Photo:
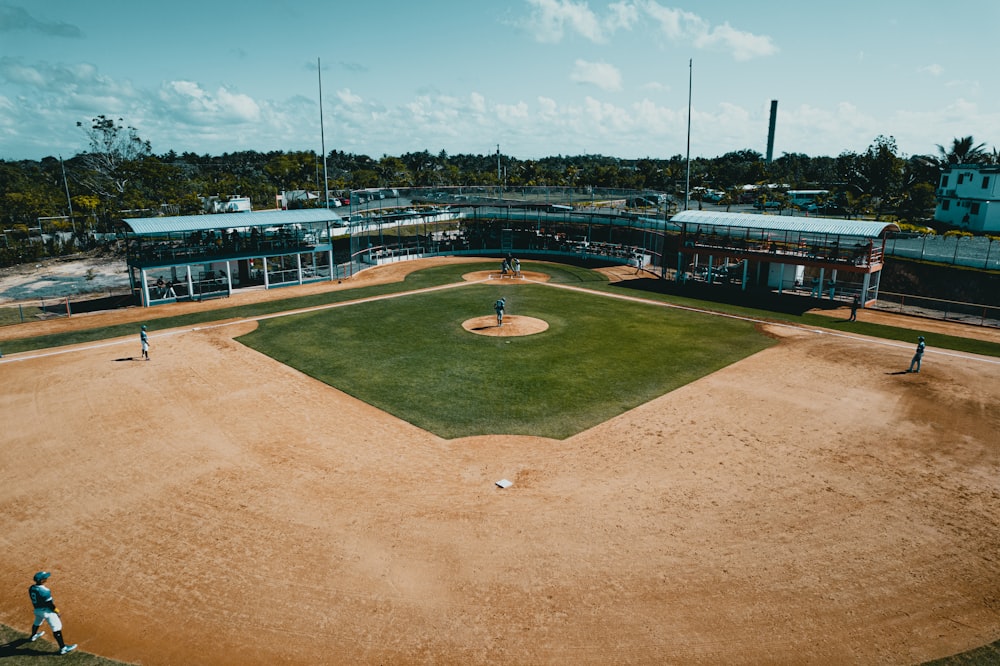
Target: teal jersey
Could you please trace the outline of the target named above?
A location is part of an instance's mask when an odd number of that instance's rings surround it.
[[[45,585],[36,584],[29,587],[29,596],[34,608],[49,609],[54,608],[51,591]]]

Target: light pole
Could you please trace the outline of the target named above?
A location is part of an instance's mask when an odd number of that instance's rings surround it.
[[[691,126],[691,108],[693,72],[693,59],[689,59],[689,94],[688,115],[687,138],[686,178],[685,199],[685,211],[689,210],[690,192],[690,148]]]
[[[323,155],[324,200],[324,204],[329,210],[329,192],[327,172],[327,157],[325,149],[325,140],[323,116],[322,90],[321,67],[321,62],[319,56],[317,59],[317,66],[319,90],[320,123],[321,125],[321,148]]]

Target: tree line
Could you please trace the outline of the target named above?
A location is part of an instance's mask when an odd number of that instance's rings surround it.
[[[472,186],[610,188],[663,191],[682,201],[689,186],[695,200],[705,191],[721,192],[721,204],[736,204],[746,185],[780,184],[793,189],[828,189],[830,206],[846,216],[874,216],[914,225],[933,225],[935,194],[942,169],[964,163],[1000,163],[998,152],[966,136],[925,155],[901,156],[893,136],[878,136],[864,153],[844,152],[835,157],[812,157],[799,153],[785,153],[769,162],[757,151],[746,149],[711,158],[692,158],[689,169],[686,157],[624,159],[601,155],[552,156],[530,161],[503,154],[432,154],[427,150],[377,158],[334,150],[327,155],[325,189],[323,156],[311,151],[242,151],[215,156],[171,151],[157,155],[135,129],[103,115],[78,125],[86,134],[90,149],[65,160],[56,157],[16,161],[0,160],[0,223],[3,231],[0,266],[87,249],[100,242],[101,234],[113,233],[126,217],[196,214],[203,211],[202,196],[249,196],[255,209],[271,208],[280,191],[303,190],[337,193],[366,188]],[[782,198],[779,188],[768,196]]]

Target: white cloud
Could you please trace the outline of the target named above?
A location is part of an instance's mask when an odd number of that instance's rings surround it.
[[[0,77],[9,83],[36,86],[40,86],[45,83],[45,79],[37,68],[24,65],[15,58],[4,57],[0,59]]]
[[[601,26],[601,22],[585,2],[574,2],[570,0],[527,0],[534,8],[529,18],[529,28],[539,42],[556,43],[562,40],[567,28],[594,42],[603,42],[605,38]]]
[[[361,97],[355,94],[349,89],[345,88],[336,92],[337,97],[344,105],[355,106],[359,105],[364,101]]]
[[[920,73],[930,74],[929,75],[935,77],[941,76],[944,72],[944,69],[941,65],[937,64],[932,64],[919,68],[916,70]]]
[[[609,5],[604,15],[596,14],[586,2],[575,2],[571,0],[526,0],[532,8],[527,27],[539,42],[559,43],[568,31],[596,43],[604,43],[613,34],[621,30],[630,30],[646,17],[659,26],[661,32],[671,41],[689,43],[698,49],[720,49],[729,51],[735,59],[741,61],[774,54],[778,49],[771,37],[739,30],[727,23],[714,27],[705,19],[694,13],[661,5],[655,0],[620,0]]]
[[[191,123],[248,123],[257,122],[261,116],[261,108],[252,98],[244,94],[234,93],[225,88],[220,88],[213,94],[203,89],[195,82],[180,80],[163,83],[160,91],[159,100],[167,113]]]
[[[713,28],[709,22],[696,14],[682,10],[662,6],[654,0],[638,0],[638,5],[654,22],[658,23],[662,32],[670,40],[681,42],[689,42],[699,49],[721,48],[730,51],[735,59],[740,61],[775,54],[778,50],[771,37],[751,33],[733,28],[728,22]]]
[[[770,37],[757,35],[732,28],[728,23],[724,24],[696,37],[693,42],[697,48],[708,48],[719,46],[729,50],[736,61],[745,61],[757,57],[772,55],[778,51]]]
[[[528,118],[529,115],[527,103],[521,102],[512,105],[508,104],[496,104],[497,118],[503,122],[519,122]]]
[[[612,65],[605,63],[594,63],[577,59],[570,77],[572,81],[594,85],[608,91],[619,91],[622,87],[622,77],[620,71]]]
[[[558,103],[554,99],[546,97],[538,97],[539,110],[539,117],[546,119],[552,119],[557,117],[559,109]]]
[[[609,5],[610,16],[605,20],[605,24],[613,31],[620,29],[629,29],[638,22],[639,18],[638,8],[633,3],[626,1],[622,1]]]
[[[671,90],[671,86],[655,81],[651,81],[642,85],[641,88],[643,90],[647,90],[657,92],[668,92]]]

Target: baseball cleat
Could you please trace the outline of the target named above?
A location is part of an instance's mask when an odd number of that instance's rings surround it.
[[[60,655],[64,655],[69,653],[77,648],[77,644],[73,644],[71,645],[67,645],[61,648],[59,652]]]
[[[38,631],[38,632],[34,634],[29,638],[30,642],[35,642],[45,634],[45,631]]]

